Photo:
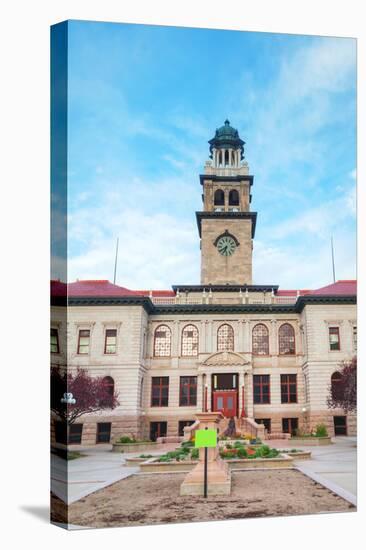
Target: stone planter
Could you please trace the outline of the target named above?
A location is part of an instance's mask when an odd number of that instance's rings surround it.
[[[189,460],[180,461],[162,462],[158,462],[156,457],[153,459],[149,459],[144,462],[140,463],[140,471],[144,473],[151,472],[171,472],[187,472],[191,471],[198,462],[196,459],[195,461]]]
[[[230,470],[260,468],[292,468],[293,458],[285,454],[283,454],[275,458],[267,459],[262,458],[250,459],[223,459],[223,462],[227,464]],[[140,472],[149,473],[157,472],[161,473],[184,472],[189,472],[197,465],[198,461],[188,460],[182,461],[160,462],[159,463],[155,457],[152,459],[148,459],[147,461],[140,463]]]
[[[266,458],[246,459],[225,459],[229,466],[230,470],[243,470],[257,468],[263,469],[280,468],[291,468],[293,463],[293,458],[287,455],[286,453],[275,458],[271,458],[265,459]]]
[[[134,443],[113,443],[112,450],[114,452],[118,452],[131,453],[149,451],[155,448],[157,444],[156,442],[138,442]]]
[[[290,442],[294,442],[294,444],[301,446],[313,446],[328,445],[332,443],[330,435],[326,437],[308,437],[304,438],[298,437],[291,437]]]
[[[142,463],[145,462],[151,459],[136,457],[131,457],[125,459],[126,466],[138,466]],[[156,457],[157,456],[153,457],[156,458]]]
[[[293,459],[297,459],[301,460],[306,459],[310,459],[311,457],[311,451],[306,451],[294,452],[288,451],[290,452],[284,451],[283,451],[285,454],[293,458]]]

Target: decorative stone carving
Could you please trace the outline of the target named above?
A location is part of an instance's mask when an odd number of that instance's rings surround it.
[[[249,365],[250,361],[245,357],[237,353],[229,351],[224,351],[220,352],[217,352],[211,355],[204,361],[200,364],[207,366],[230,366],[237,365],[235,366],[241,365],[239,366]]]

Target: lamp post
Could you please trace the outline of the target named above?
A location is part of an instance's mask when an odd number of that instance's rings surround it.
[[[306,415],[307,409],[304,405],[304,407],[302,407],[303,419],[303,423],[305,433],[307,430],[307,426]]]
[[[74,398],[72,393],[64,393],[62,398],[61,399],[61,403],[69,404],[73,405],[76,404],[76,399]]]

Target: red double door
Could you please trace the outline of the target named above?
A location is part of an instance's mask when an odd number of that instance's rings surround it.
[[[236,390],[227,390],[223,391],[217,390],[213,392],[213,411],[222,412],[224,416],[228,418],[238,416],[238,395]]]

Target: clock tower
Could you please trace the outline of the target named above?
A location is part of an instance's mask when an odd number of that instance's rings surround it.
[[[253,183],[253,176],[249,175],[248,163],[244,159],[244,147],[245,143],[239,136],[238,131],[231,126],[227,119],[223,126],[216,130],[214,138],[209,141],[210,149],[210,158],[205,165],[204,174],[199,176],[203,190],[202,198],[203,202],[203,210],[196,213],[198,228],[201,241],[201,285],[252,285],[252,243],[254,237],[257,213],[250,211],[251,195],[251,187]]]

